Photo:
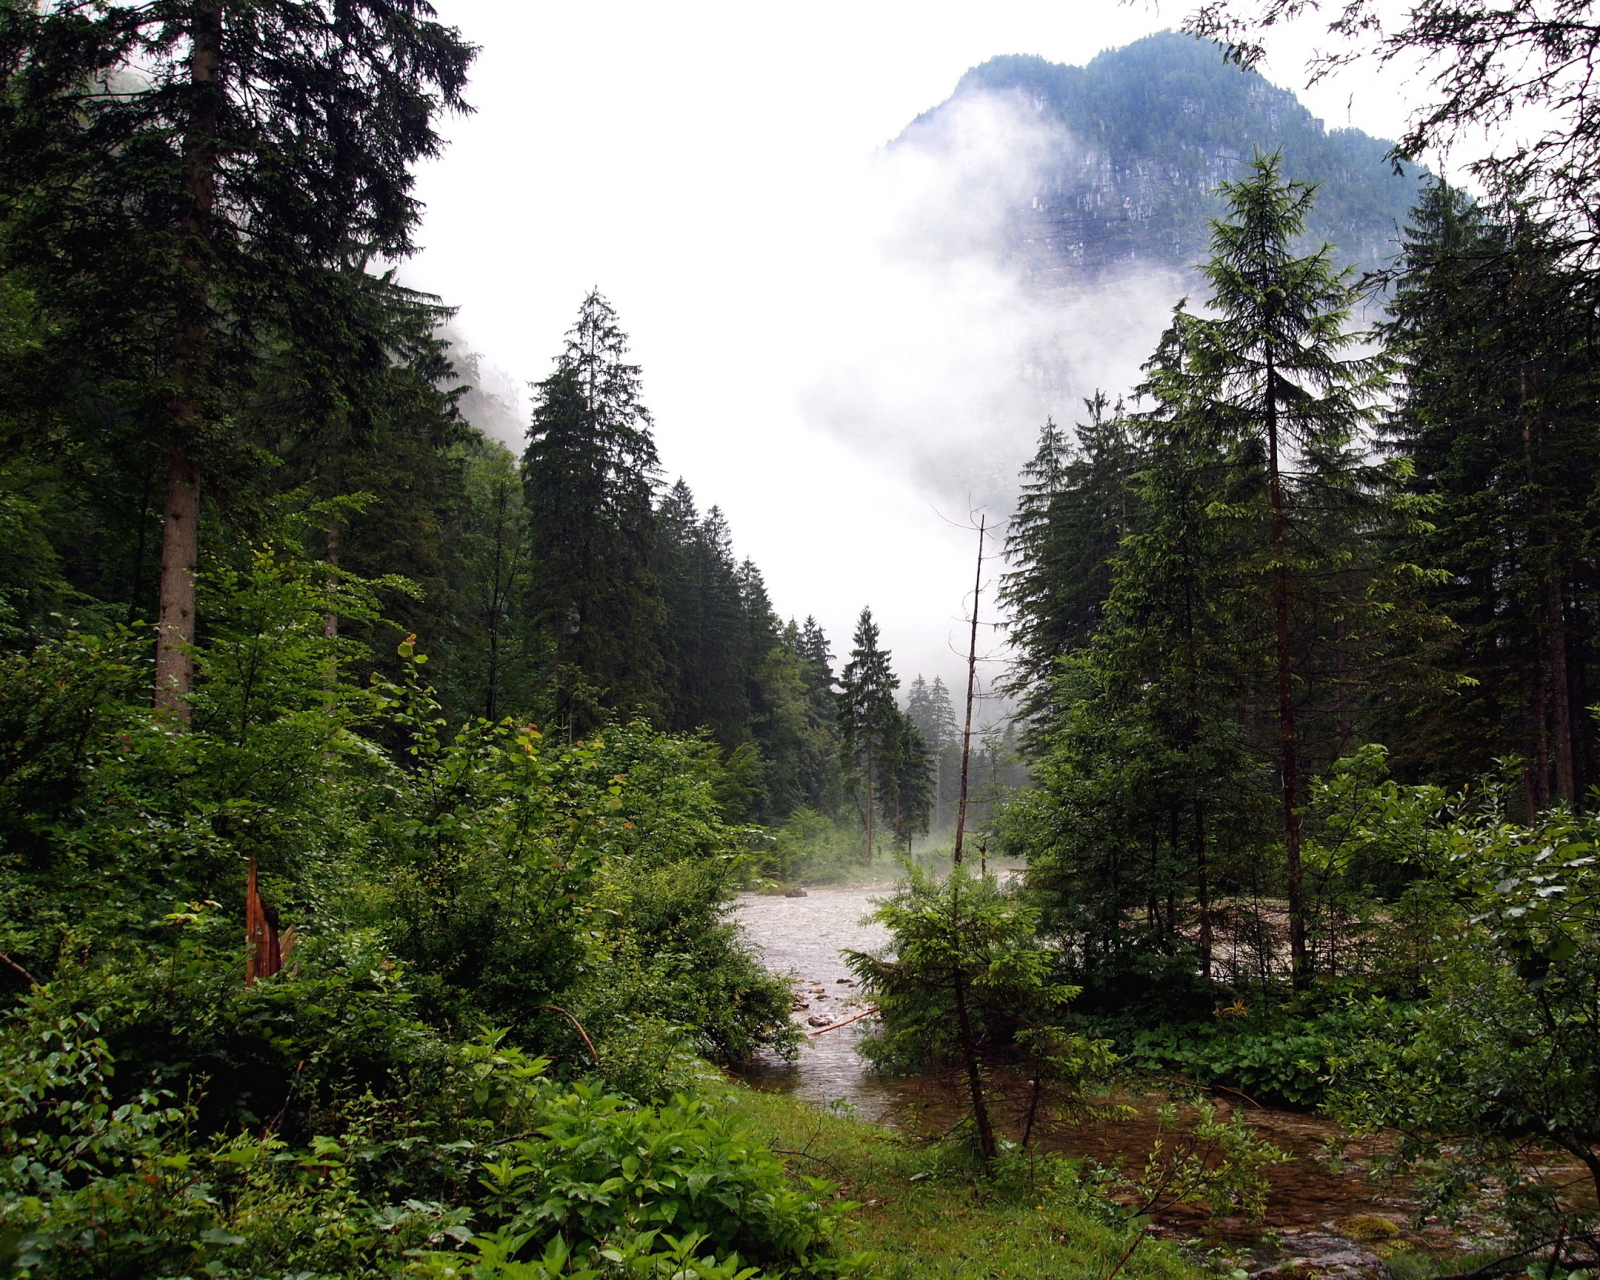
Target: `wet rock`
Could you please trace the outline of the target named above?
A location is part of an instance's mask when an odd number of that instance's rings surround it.
[[[1356,1241],[1369,1242],[1381,1242],[1395,1239],[1402,1234],[1402,1228],[1395,1222],[1385,1217],[1373,1214],[1358,1214],[1344,1219],[1337,1223],[1339,1230],[1345,1235]]]
[[[1252,1280],[1297,1280],[1312,1274],[1334,1280],[1375,1280],[1388,1274],[1386,1266],[1377,1255],[1354,1240],[1330,1227],[1285,1237],[1282,1242],[1282,1257],[1268,1267],[1251,1273]]]
[[[803,898],[808,896],[807,892],[803,887],[793,886],[784,891],[785,898]]]
[[[814,1027],[824,1027],[832,1024],[833,1019],[826,1015],[813,1015],[806,1019],[807,1024]]]
[[[791,1004],[791,1011],[797,1012],[809,1010],[810,1004],[798,999]]]

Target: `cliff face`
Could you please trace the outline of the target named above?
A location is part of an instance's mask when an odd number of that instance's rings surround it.
[[[1369,268],[1388,258],[1417,192],[1417,171],[1398,174],[1385,156],[1390,144],[1352,129],[1328,130],[1289,92],[1224,61],[1217,46],[1167,31],[1100,55],[1083,67],[1071,67],[1028,56],[997,57],[966,73],[951,98],[914,121],[893,145],[946,149],[963,108],[986,96],[1007,104],[1046,139],[1029,159],[1025,178],[1006,191],[1001,252],[1023,265],[1043,290],[1094,283],[1133,264],[1183,271],[1204,256],[1209,235],[1208,220],[1220,211],[1214,191],[1220,181],[1239,176],[1255,151],[1281,150],[1289,177],[1321,184],[1307,241],[1333,243],[1340,258]]]

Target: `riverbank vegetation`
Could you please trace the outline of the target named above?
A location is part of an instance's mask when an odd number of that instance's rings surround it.
[[[1600,1171],[1600,958],[1595,521],[1596,274],[1569,217],[1512,184],[1479,201],[1431,183],[1381,291],[1302,241],[1315,195],[1265,155],[1223,189],[1202,310],[1181,305],[1127,401],[1096,397],[1075,434],[1046,425],[1009,539],[1019,721],[965,742],[944,683],[897,675],[869,607],[838,654],[813,619],[783,621],[719,511],[661,473],[642,383],[619,318],[598,291],[586,296],[514,450],[473,424],[488,402],[440,302],[397,282],[419,224],[412,169],[440,149],[440,115],[462,109],[473,49],[416,0],[187,0],[169,5],[0,4],[0,1171],[0,1266],[20,1277],[532,1277],[1177,1276],[1193,1263],[1145,1238],[1146,1215],[1175,1202],[1251,1216],[1275,1152],[1238,1119],[1202,1110],[1143,1164],[1092,1166],[1039,1151],[1049,1127],[1116,1111],[1099,1086],[1127,1065],[1307,1106],[1398,1135],[1391,1162],[1416,1176],[1422,1212],[1448,1217],[1489,1193],[1518,1250],[1477,1275],[1519,1269],[1537,1249],[1549,1280],[1593,1260]],[[882,1071],[955,1073],[967,1098],[960,1142],[919,1143],[727,1085],[717,1070],[797,1048],[788,984],[765,971],[727,915],[738,887],[882,867],[952,821],[959,783],[982,835],[977,869],[912,873],[879,909],[894,946],[852,959],[880,1018],[867,1052]],[[987,873],[990,852],[1024,868],[1014,883]]]
[[[1015,794],[996,821],[996,847],[1026,867],[1015,899],[1036,916],[1054,981],[1077,989],[1070,1015],[982,1032],[1020,1063],[1037,1024],[1102,1038],[1132,1065],[1276,1102],[1326,1107],[1355,1131],[1403,1134],[1389,1165],[1419,1176],[1421,1212],[1447,1218],[1489,1203],[1522,1245],[1595,1261],[1600,1148],[1595,764],[1594,551],[1589,519],[1600,475],[1590,404],[1600,365],[1593,270],[1552,219],[1514,196],[1477,203],[1438,180],[1428,184],[1390,275],[1361,285],[1301,236],[1316,192],[1284,177],[1278,156],[1258,156],[1247,176],[1222,187],[1229,215],[1215,224],[1204,311],[1180,305],[1128,400],[1093,399],[1075,435],[1046,424],[1011,534],[1004,594],[1018,617],[1012,690],[1022,703],[1035,786]],[[976,912],[946,925],[950,946],[982,935]]]

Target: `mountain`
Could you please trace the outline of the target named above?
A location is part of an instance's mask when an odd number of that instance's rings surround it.
[[[998,56],[967,72],[948,101],[921,115],[891,146],[939,149],[951,146],[954,123],[976,98],[1000,99],[1039,125],[1052,141],[1030,163],[1028,182],[1011,187],[1004,248],[1045,289],[1101,280],[1130,263],[1185,269],[1204,256],[1209,233],[1207,222],[1220,208],[1213,193],[1219,181],[1239,175],[1256,150],[1282,150],[1288,176],[1321,184],[1308,239],[1333,243],[1343,258],[1370,268],[1388,257],[1416,195],[1420,172],[1409,165],[1400,174],[1386,157],[1392,144],[1354,129],[1328,129],[1289,92],[1223,59],[1219,46],[1168,30],[1101,54],[1083,66],[1066,66],[1033,56]]]

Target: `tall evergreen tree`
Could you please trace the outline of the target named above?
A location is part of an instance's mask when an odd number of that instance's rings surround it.
[[[660,604],[650,564],[655,535],[653,502],[658,463],[649,414],[641,400],[640,369],[626,361],[627,341],[609,304],[594,290],[584,299],[553,374],[534,385],[535,405],[523,467],[532,570],[529,613],[551,647],[557,713],[573,733],[587,733],[610,710],[664,716],[659,645]]]
[[[882,740],[881,757],[877,763],[876,804],[889,825],[896,847],[909,855],[915,837],[928,833],[931,818],[933,759],[929,745],[909,713],[898,710],[888,721]]]
[[[892,671],[889,653],[879,647],[880,633],[869,608],[864,607],[856,625],[850,659],[841,673],[838,706],[839,736],[847,789],[856,797],[865,827],[867,864],[871,865],[874,854],[874,813],[880,785],[879,769],[900,713],[893,695],[899,683]]]
[[[202,487],[250,460],[230,426],[241,395],[274,341],[327,352],[336,364],[361,315],[339,278],[347,263],[406,257],[421,210],[410,193],[412,164],[440,149],[434,122],[441,109],[458,109],[472,50],[420,0],[357,0],[336,7],[293,0],[185,0],[157,6],[67,3],[0,6],[0,193],[10,225],[2,241],[6,270],[21,276],[45,319],[46,335],[5,378],[14,419],[46,432],[62,420],[63,403],[89,387],[112,392],[137,434],[158,441],[162,453],[162,555],[157,630],[156,699],[169,715],[187,716]]]
[[[1315,189],[1283,178],[1278,155],[1256,157],[1249,177],[1220,187],[1230,212],[1214,224],[1212,257],[1202,267],[1217,318],[1191,321],[1182,372],[1186,396],[1202,411],[1219,419],[1259,459],[1262,573],[1269,579],[1278,751],[1291,954],[1297,984],[1309,977],[1299,807],[1302,802],[1303,744],[1297,716],[1296,631],[1307,619],[1295,617],[1296,590],[1316,585],[1343,548],[1328,546],[1312,513],[1359,504],[1367,477],[1360,453],[1383,380],[1383,364],[1375,357],[1349,354],[1358,339],[1348,322],[1357,294],[1345,273],[1333,268],[1327,247],[1306,256],[1295,251]]]
[[[1076,443],[1050,419],[1041,431],[1037,452],[1023,471],[1022,488],[1007,538],[1006,555],[1014,567],[1002,579],[1000,598],[1011,614],[1010,637],[1015,656],[1004,689],[1018,698],[1021,718],[1042,729],[1050,717],[1050,695],[1060,656],[1086,645],[1100,623],[1111,586],[1111,560],[1118,544],[1133,528],[1132,482],[1140,461],[1120,404],[1112,408],[1102,393],[1085,401],[1086,418],[1076,426]]]
[[[836,814],[842,800],[843,780],[839,739],[840,729],[836,685],[832,664],[833,658],[826,635],[813,617],[808,616],[801,627],[791,621],[785,629],[784,641],[796,660],[804,694],[806,745],[803,756],[801,789],[805,804],[816,812],[828,815]]]
[[[531,677],[539,664],[535,637],[526,624],[527,587],[530,569],[523,493],[514,458],[503,446],[487,442],[472,449],[467,459],[466,481],[470,504],[461,534],[467,571],[462,604],[471,626],[462,643],[465,671],[453,673],[458,702],[471,704],[474,712],[493,722],[506,714],[530,714],[536,705]]]
[[[959,733],[953,705],[947,688],[938,676],[930,686],[919,673],[908,690],[907,712],[927,746],[931,757],[932,768],[930,824],[936,830],[942,827],[942,809],[946,782],[952,781],[959,766],[958,755],[954,763],[955,769],[947,769],[947,758],[957,753]]]
[[[1530,815],[1558,800],[1576,804],[1599,778],[1593,719],[1583,712],[1598,699],[1600,583],[1592,514],[1600,470],[1592,407],[1600,387],[1600,350],[1594,328],[1600,297],[1595,277],[1567,266],[1563,242],[1514,205],[1489,212],[1441,182],[1429,187],[1412,220],[1384,334],[1403,366],[1404,386],[1388,428],[1389,446],[1410,465],[1412,491],[1433,508],[1403,542],[1408,554],[1447,571],[1430,593],[1462,628],[1452,659],[1466,679],[1450,693],[1394,717],[1393,736],[1400,763],[1442,782],[1466,784],[1504,757],[1523,760],[1523,805]]]

